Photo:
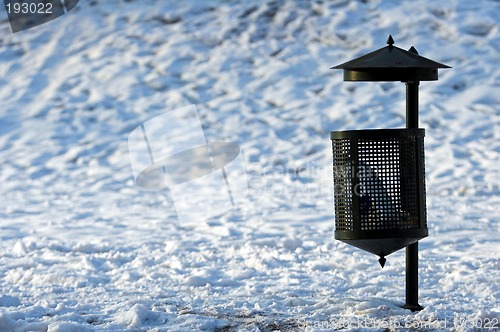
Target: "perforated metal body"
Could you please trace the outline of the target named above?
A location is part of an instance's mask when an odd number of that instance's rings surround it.
[[[425,204],[424,155],[424,129],[387,129],[385,130],[364,130],[332,132],[334,184],[334,196],[336,216],[335,238],[383,257],[412,243],[428,235]]]

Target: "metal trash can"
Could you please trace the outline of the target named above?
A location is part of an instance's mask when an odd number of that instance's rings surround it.
[[[359,130],[331,132],[333,152],[334,200],[336,217],[335,226],[335,238],[381,257],[384,263],[386,256],[423,238],[428,235],[426,216],[424,160],[424,129],[383,129],[381,130]]]
[[[344,81],[366,82],[399,81],[406,84],[406,129],[393,129],[332,132],[331,137],[333,145],[334,163],[335,177],[335,195],[336,225],[335,238],[380,256],[379,263],[383,268],[386,261],[385,256],[406,246],[406,304],[402,307],[414,311],[418,311],[424,308],[418,304],[418,240],[429,235],[426,220],[423,137],[424,130],[418,128],[419,107],[418,98],[420,81],[434,81],[438,79],[438,70],[450,67],[419,55],[415,47],[411,46],[407,51],[394,45],[394,40],[390,34],[386,42],[387,46],[331,68],[343,69]]]

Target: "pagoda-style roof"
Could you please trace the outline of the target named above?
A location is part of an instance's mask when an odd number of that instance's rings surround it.
[[[438,68],[450,68],[449,66],[442,64],[419,55],[415,48],[412,46],[409,51],[393,46],[394,41],[391,35],[387,41],[388,46],[382,48],[360,57],[331,68],[332,69],[344,69],[344,81],[429,81],[438,79]]]

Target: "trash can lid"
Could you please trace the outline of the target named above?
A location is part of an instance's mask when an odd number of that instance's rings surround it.
[[[344,81],[429,81],[438,79],[438,68],[452,68],[448,66],[418,55],[417,51],[413,46],[407,51],[393,45],[394,41],[391,34],[387,41],[388,46],[379,49],[363,56],[330,68],[331,69],[344,69]]]

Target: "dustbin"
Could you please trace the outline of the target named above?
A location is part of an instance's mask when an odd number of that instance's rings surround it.
[[[333,156],[335,220],[335,238],[376,255],[382,258],[427,236],[428,232],[426,220],[424,166],[424,129],[383,129],[379,130],[366,130],[336,131],[331,133]]]
[[[438,79],[438,70],[450,67],[419,55],[414,46],[407,51],[395,46],[393,38],[389,36],[387,46],[331,68],[343,70],[344,81],[365,82],[388,81],[398,81],[406,83],[406,129],[396,129],[337,131],[331,133],[333,147],[335,222],[335,238],[354,246],[380,256],[379,263],[383,268],[386,261],[385,256],[406,246],[406,302],[404,308],[416,311],[423,309],[418,303],[418,241],[428,235],[426,219],[424,167],[424,129],[418,128],[418,88],[421,81],[434,81]]]

